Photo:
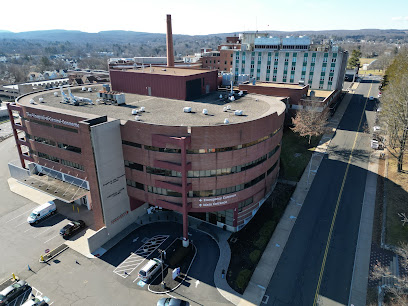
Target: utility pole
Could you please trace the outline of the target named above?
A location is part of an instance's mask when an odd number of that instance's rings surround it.
[[[160,253],[160,257],[162,262],[162,270],[161,268],[162,272],[162,281],[161,283],[163,288],[165,288],[166,285],[164,281],[164,268],[163,253],[166,254],[166,252],[164,250],[160,249],[158,249],[159,253]]]

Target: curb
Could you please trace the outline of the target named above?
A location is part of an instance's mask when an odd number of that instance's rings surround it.
[[[62,244],[61,245],[54,249],[50,252],[44,255],[41,255],[39,261],[41,263],[45,263],[49,262],[49,261],[63,252],[70,247],[66,246],[68,245]],[[45,260],[41,260],[42,257]],[[55,254],[52,253],[55,252]]]
[[[180,287],[183,282],[184,282],[188,275],[188,273],[195,259],[197,253],[197,249],[194,244],[192,244],[195,250],[195,253],[193,258],[186,272],[184,277],[180,283],[175,287],[169,290],[161,292],[158,292],[150,289],[150,283],[147,288],[149,292],[151,292],[155,294],[166,294],[175,290]]]

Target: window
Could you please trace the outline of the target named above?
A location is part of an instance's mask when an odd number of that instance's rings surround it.
[[[60,163],[66,166],[70,167],[84,171],[84,167],[81,165],[77,163],[69,161],[62,159],[61,158]]]
[[[328,59],[329,58],[325,57],[323,59],[323,63],[327,63]]]
[[[292,59],[292,64],[295,63],[296,63],[297,59],[298,58],[294,57]]]
[[[144,190],[144,185],[138,182],[136,182],[132,180],[126,179],[126,181],[127,185],[141,190]]]
[[[291,68],[291,72],[292,70],[293,72],[296,70],[296,66],[292,66]]]
[[[311,72],[314,72],[314,66],[311,66],[310,69]]]
[[[316,61],[316,57],[312,57],[312,61],[310,62],[315,63]]]
[[[333,63],[337,62],[336,61],[336,58],[332,58],[331,61]]]
[[[238,212],[240,212],[244,209],[243,208],[253,203],[253,197],[251,197],[244,201],[239,203],[238,206]]]
[[[129,167],[128,168],[140,171],[143,171],[143,165],[136,163],[130,161],[124,160],[124,163],[125,167]]]
[[[326,72],[326,67],[322,67],[322,72]]]
[[[320,81],[324,81],[325,76],[324,78],[324,76],[320,76]]]
[[[81,153],[81,148],[74,146],[62,143],[58,143],[58,147],[65,150],[77,153]]]

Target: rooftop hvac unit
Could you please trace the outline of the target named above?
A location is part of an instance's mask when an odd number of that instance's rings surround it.
[[[221,93],[219,96],[219,99],[222,99],[223,97],[223,95]]]
[[[240,96],[244,95],[243,94],[243,91],[241,91],[237,94]]]
[[[135,121],[139,121],[140,120],[140,116],[135,116]]]
[[[231,106],[229,105],[226,106],[227,110],[231,110]]]
[[[132,111],[132,115],[134,115],[138,114],[139,111],[137,109],[133,109]]]
[[[85,91],[87,90],[86,87],[81,87],[83,88],[80,90]]]
[[[40,103],[44,103],[44,98],[40,97],[39,100]]]
[[[191,113],[192,109],[191,107],[184,107],[183,110],[185,113]]]
[[[242,116],[243,114],[243,110],[237,110],[233,113],[237,116]]]
[[[142,106],[140,109],[141,112],[145,112],[145,107]]]
[[[97,98],[96,103],[98,106],[101,102],[101,100],[99,99],[98,100]]]
[[[202,113],[205,115],[209,114],[208,113],[208,110],[207,109],[203,109]]]
[[[88,92],[92,92],[92,88],[88,88]]]
[[[235,101],[235,97],[234,96],[230,96],[232,97],[229,97],[230,101]]]
[[[224,120],[224,124],[229,124],[229,122],[228,118],[225,118]]]
[[[35,104],[35,101],[32,99],[30,99],[30,104]]]
[[[225,112],[227,112],[227,107],[224,107],[223,110]]]
[[[58,92],[54,92],[54,96],[57,97],[58,97]]]

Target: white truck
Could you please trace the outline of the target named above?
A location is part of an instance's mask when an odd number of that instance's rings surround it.
[[[37,224],[40,220],[56,213],[57,209],[55,204],[53,201],[49,201],[44,204],[40,205],[39,207],[35,208],[27,219],[27,222],[31,224]]]

